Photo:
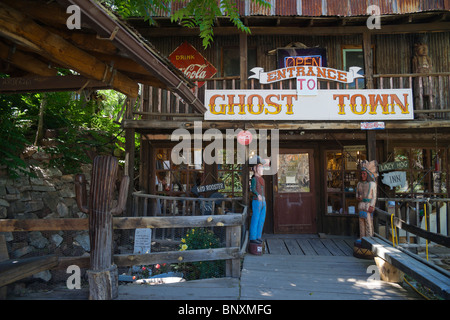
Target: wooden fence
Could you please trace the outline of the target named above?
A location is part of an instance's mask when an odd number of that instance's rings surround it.
[[[141,192],[133,192],[133,203],[132,216],[187,216],[210,215],[220,215],[232,213],[242,213],[246,207],[241,204],[242,197],[228,198],[204,198],[198,197],[168,196],[148,194]],[[166,228],[168,229],[155,230],[152,234],[152,238],[161,240],[168,239],[172,240],[179,239],[186,233],[185,228]],[[241,228],[245,229],[244,224]]]
[[[245,222],[248,208],[244,207],[243,212],[224,215],[180,216],[150,217],[113,217],[113,230],[144,228],[174,228],[215,227],[225,228],[226,237],[225,242],[225,247],[221,248],[183,251],[171,251],[143,254],[114,254],[114,263],[119,267],[125,267],[135,265],[149,265],[159,263],[172,263],[219,260],[226,260],[226,276],[235,277],[240,277],[240,260],[244,253],[247,244],[245,240],[241,242],[243,230],[241,229]],[[65,231],[88,230],[89,226],[88,219],[28,219],[24,220],[10,219],[0,219],[0,232],[35,231]],[[90,257],[84,256],[80,257],[59,257],[59,263],[54,269],[66,269],[71,265],[76,265],[82,268],[90,268]]]

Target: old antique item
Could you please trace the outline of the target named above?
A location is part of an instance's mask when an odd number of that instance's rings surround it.
[[[374,213],[377,197],[377,184],[376,180],[378,175],[377,170],[377,163],[375,160],[371,161],[365,161],[367,160],[361,162],[361,181],[357,183],[356,196],[358,203],[359,224],[360,238],[354,243],[354,256],[361,258],[372,258],[372,253],[368,250],[361,247],[361,238],[368,236],[369,237],[373,236],[373,211]]]

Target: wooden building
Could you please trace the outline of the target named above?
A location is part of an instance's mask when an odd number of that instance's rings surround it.
[[[203,131],[216,128],[225,134],[227,129],[254,129],[279,130],[279,164],[286,163],[286,170],[292,170],[293,163],[298,167],[297,178],[285,177],[281,170],[275,175],[266,175],[268,209],[264,233],[313,233],[320,232],[343,235],[358,235],[355,193],[356,184],[359,177],[358,162],[364,159],[377,160],[380,165],[396,161],[407,161],[405,185],[392,188],[382,183],[382,174],[378,179],[379,197],[448,196],[448,184],[450,128],[450,63],[450,1],[376,1],[371,15],[366,10],[374,1],[292,1],[272,0],[270,9],[260,8],[246,1],[237,1],[243,21],[251,28],[251,35],[243,34],[233,27],[225,16],[217,18],[214,29],[214,43],[205,50],[196,31],[171,23],[168,16],[155,17],[158,26],[152,28],[139,18],[128,21],[163,54],[169,58],[179,46],[188,44],[204,58],[204,63],[215,67],[216,73],[211,77],[201,76],[201,70],[193,68],[184,72],[200,83],[194,92],[208,110],[208,101],[205,101],[205,90],[226,89],[231,93],[235,90],[296,90],[296,81],[292,79],[266,84],[250,77],[252,68],[260,67],[266,72],[283,68],[283,54],[291,59],[295,66],[311,66],[318,62],[311,57],[320,57],[327,67],[347,71],[352,66],[362,67],[364,76],[346,84],[324,80],[319,80],[319,90],[412,89],[413,99],[410,118],[402,120],[382,120],[382,130],[363,130],[362,122],[371,121],[368,112],[358,120],[323,120],[314,118],[290,120],[241,120],[233,118],[223,120],[205,120],[204,116],[164,90],[143,86],[142,96],[132,119],[124,120],[124,128],[141,133],[141,169],[139,182],[141,190],[149,193],[177,195],[192,195],[191,186],[224,181],[225,189],[218,191],[229,196],[247,196],[248,170],[246,165],[232,164],[208,164],[193,161],[188,165],[175,165],[171,159],[171,150],[178,143],[170,140],[175,129],[185,129],[190,133],[200,123]],[[204,138],[201,145],[192,146],[192,161],[211,142]],[[286,188],[287,181],[298,183],[301,175],[305,185],[293,189]],[[169,179],[172,186],[165,189],[163,178]]]

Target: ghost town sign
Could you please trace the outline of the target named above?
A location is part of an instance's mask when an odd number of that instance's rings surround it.
[[[354,89],[320,90],[318,79],[347,83],[351,83],[356,79],[363,76],[357,73],[361,69],[357,67],[351,67],[349,72],[342,71],[326,67],[306,66],[294,66],[266,72],[261,68],[254,68],[250,71],[255,73],[249,78],[255,78],[264,84],[269,84],[274,82],[293,78],[297,79],[297,90],[277,90],[271,89],[249,90],[205,90],[205,104],[207,108],[205,115],[205,120],[241,120],[245,121],[258,120],[352,120],[366,121],[387,120],[405,120],[414,119],[412,89]]]

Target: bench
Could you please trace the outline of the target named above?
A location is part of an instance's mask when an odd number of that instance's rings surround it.
[[[432,290],[437,294],[446,300],[450,300],[450,274],[449,272],[418,257],[414,257],[413,254],[409,253],[398,248],[393,247],[389,242],[377,237],[362,237],[362,244],[363,247],[372,251],[374,257],[379,257],[390,265],[411,277],[426,287]],[[384,270],[380,270],[380,274],[382,274]]]
[[[0,234],[0,299],[7,294],[2,287],[6,288],[5,286],[19,280],[23,279],[39,272],[51,269],[59,264],[57,255],[43,256],[19,259],[9,259],[9,257],[4,236]]]

